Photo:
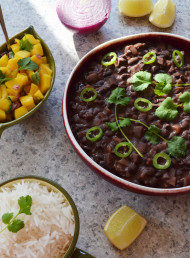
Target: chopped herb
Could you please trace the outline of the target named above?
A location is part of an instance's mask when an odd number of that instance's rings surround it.
[[[29,52],[32,50],[33,46],[28,39],[23,40],[25,39],[21,39],[20,42],[20,50],[25,50]]]
[[[13,102],[11,98],[9,97],[8,96],[8,100],[11,102],[7,112],[9,114],[11,111]]]
[[[8,228],[8,230],[15,233],[22,229],[25,226],[24,221],[17,219],[16,219],[19,215],[23,213],[27,215],[31,215],[32,214],[30,210],[31,210],[32,203],[32,199],[31,196],[27,195],[28,196],[23,196],[19,198],[18,202],[20,209],[18,213],[13,217],[13,213],[6,213],[2,215],[2,222],[7,225],[5,228],[0,231],[0,233],[1,233]]]
[[[119,104],[125,106],[130,102],[130,98],[128,97],[126,97],[126,93],[124,89],[125,88],[117,88],[113,90],[109,98],[106,100],[108,103],[117,105]]]
[[[12,80],[12,78],[8,78],[4,75],[2,71],[0,69],[0,85],[6,82],[7,81]]]
[[[15,58],[14,57],[14,52],[13,51],[9,51],[8,53],[9,59]]]
[[[177,108],[178,106],[174,104],[172,99],[171,97],[167,97],[160,105],[156,110],[155,113],[155,115],[161,119],[168,121],[172,121],[173,120],[177,117],[178,113]]]
[[[122,120],[118,120],[118,122],[120,126],[120,127],[124,127],[132,125],[131,124],[131,122],[129,118],[125,118]],[[116,122],[107,122],[106,124],[109,129],[113,131],[111,132],[116,132],[119,128]]]
[[[189,113],[190,113],[190,92],[184,92],[179,98],[180,100],[183,104],[183,108],[184,112]]]
[[[36,70],[40,67],[28,57],[26,58],[20,59],[17,63],[19,67],[18,70]]]
[[[159,137],[160,139],[159,134],[160,134],[162,130],[155,125],[151,125],[148,129],[145,135],[146,140],[150,141],[152,144],[158,144],[160,140]]]
[[[179,158],[185,156],[187,151],[187,144],[184,138],[183,138],[179,136],[175,136],[171,139],[173,140],[168,141],[168,145],[167,150],[169,154],[175,158]]]
[[[21,93],[24,89],[24,85],[22,85],[20,89],[20,91]]]
[[[169,94],[172,89],[172,84],[171,86],[172,80],[171,76],[170,76],[167,74],[159,73],[161,74],[156,74],[154,78],[158,83],[155,88],[154,93],[157,95],[162,96],[166,94]]]
[[[140,71],[138,72],[133,75],[131,81],[130,79],[130,83],[134,84],[133,85],[133,89],[136,91],[143,91],[148,88],[149,85],[152,84],[151,75],[151,73],[144,71]]]
[[[36,71],[32,76],[32,81],[37,85],[39,85],[40,79],[40,75],[39,71]]]

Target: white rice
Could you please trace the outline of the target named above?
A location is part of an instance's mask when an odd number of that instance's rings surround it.
[[[32,198],[32,205],[31,209],[32,215],[21,214],[18,218],[24,220],[25,224],[24,228],[16,233],[12,233],[7,229],[0,234],[0,258],[47,258],[49,257],[54,258],[62,257],[68,248],[73,238],[75,225],[74,221],[74,217],[71,206],[70,206],[61,193],[57,193],[53,191],[50,192],[46,186],[43,186],[38,183],[21,181],[23,183],[17,183],[11,188],[2,188],[2,192],[0,192],[0,231],[6,226],[2,222],[1,218],[3,214],[13,212],[15,216],[19,210],[18,199],[22,196],[30,195]]]

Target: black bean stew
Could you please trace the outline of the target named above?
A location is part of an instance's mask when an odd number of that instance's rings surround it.
[[[86,65],[83,71],[77,80],[72,86],[68,108],[69,120],[72,131],[76,139],[84,151],[98,164],[112,173],[122,178],[137,184],[151,187],[162,188],[168,188],[181,187],[190,185],[190,113],[184,112],[183,105],[179,98],[183,92],[190,92],[190,86],[181,85],[190,83],[190,54],[181,50],[181,53],[184,57],[184,63],[181,67],[177,67],[172,57],[173,51],[177,49],[169,44],[164,43],[146,42],[144,41],[118,49],[113,49],[117,54],[117,59],[115,63],[107,66],[101,64],[103,55],[99,56]],[[154,91],[156,86],[156,82],[149,85],[145,90],[141,91],[134,90],[134,85],[131,81],[131,77],[139,71],[145,71],[151,74],[151,80],[153,81],[156,74],[163,73],[169,75],[172,79],[172,89],[166,94],[156,95]],[[131,122],[130,126],[122,126],[123,134],[120,129],[111,130],[107,123],[116,123],[115,110],[115,105],[108,102],[108,99],[116,88],[124,89],[125,94],[130,100],[127,105],[117,105],[117,119],[129,118]],[[162,119],[155,115],[155,111],[167,97],[171,97],[179,114],[172,120]],[[170,155],[167,148],[168,142],[175,138],[174,135],[185,139],[186,151],[180,156]],[[133,148],[131,153],[126,157],[120,157],[116,154],[115,147],[122,142],[126,142],[125,134],[132,144],[136,147],[143,157],[141,157]],[[153,159],[157,153],[164,153],[171,159],[171,163],[168,168],[163,169],[156,168],[153,164]],[[160,130],[159,134],[168,141],[165,141],[161,138],[154,144],[145,136],[148,129],[142,124],[133,120],[140,121],[149,127],[153,125]],[[143,112],[137,109],[134,105],[136,98],[144,98],[148,100],[152,103],[152,107],[149,111]],[[92,88],[96,90],[97,96],[91,101],[84,101],[81,97],[81,92],[86,88]],[[88,130],[94,127],[102,129],[102,134],[98,140],[92,141],[88,139],[87,134]],[[143,62],[143,57],[150,52],[156,53],[156,59],[154,62],[147,64]],[[94,96],[94,92],[86,91],[83,98],[88,99]],[[91,139],[101,131],[95,130],[89,133]],[[120,153],[127,151],[129,147],[120,146]],[[166,162],[162,156],[157,161],[162,165]],[[180,57],[176,55],[176,61],[180,64]],[[146,108],[147,103],[140,103],[144,108]],[[176,144],[176,150],[181,147]],[[110,62],[109,55],[106,61]]]

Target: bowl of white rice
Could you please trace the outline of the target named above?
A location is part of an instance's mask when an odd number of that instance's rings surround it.
[[[56,183],[44,178],[33,176],[23,177],[15,178],[0,184],[0,257],[3,258],[31,258],[47,258],[72,257],[79,257],[81,255],[87,257],[93,257],[83,252],[82,254],[80,250],[75,248],[79,232],[79,218],[77,209],[75,203],[65,189]],[[31,214],[32,215],[20,214],[19,217],[24,223],[24,227],[15,234],[7,229],[3,230],[6,226],[3,222],[3,214],[10,213],[17,214],[19,210],[19,206],[18,202],[19,198],[30,195],[32,199]]]

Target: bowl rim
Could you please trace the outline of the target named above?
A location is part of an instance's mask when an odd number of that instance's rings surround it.
[[[74,217],[75,222],[75,226],[74,235],[71,243],[67,251],[63,257],[64,258],[69,258],[71,254],[72,254],[74,250],[78,239],[80,227],[80,223],[78,211],[75,203],[69,193],[59,184],[55,182],[50,179],[39,176],[29,175],[27,176],[21,176],[10,179],[0,183],[0,191],[1,189],[1,188],[6,187],[7,184],[12,183],[22,182],[22,180],[28,180],[47,183],[57,189],[58,189],[58,191],[62,193],[70,205],[72,209]]]
[[[174,34],[159,32],[150,32],[146,33],[143,33],[130,35],[114,39],[101,44],[91,50],[80,59],[72,71],[67,81],[64,92],[62,102],[62,111],[63,121],[67,135],[69,139],[75,150],[84,161],[94,170],[105,179],[118,186],[127,190],[143,194],[152,195],[163,195],[167,196],[169,195],[184,194],[190,192],[190,186],[188,186],[177,188],[154,188],[136,184],[121,178],[113,174],[99,165],[88,156],[80,146],[76,140],[71,130],[68,118],[67,107],[68,94],[70,86],[70,82],[77,71],[88,58],[93,54],[109,47],[118,43],[121,44],[128,41],[135,40],[150,36],[154,37],[159,36],[161,37],[185,41],[185,42],[190,44],[190,39],[186,38],[187,37],[179,36]]]
[[[48,58],[49,61],[50,59],[52,64],[51,67],[52,71],[53,71],[52,75],[50,88],[47,91],[44,96],[44,100],[43,98],[38,104],[37,102],[36,106],[29,111],[24,115],[17,119],[12,120],[8,122],[0,122],[0,136],[5,129],[10,127],[14,125],[19,123],[25,119],[30,116],[38,110],[48,98],[53,88],[55,77],[56,70],[54,58],[49,47],[48,46],[45,42],[38,34],[32,25],[30,25],[30,26],[13,36],[8,40],[12,43],[13,43],[15,38],[21,39],[22,38],[24,34],[28,33],[33,35],[35,38],[39,39],[44,51],[44,52]],[[4,43],[0,45],[0,49],[6,49],[6,42],[4,42]]]

